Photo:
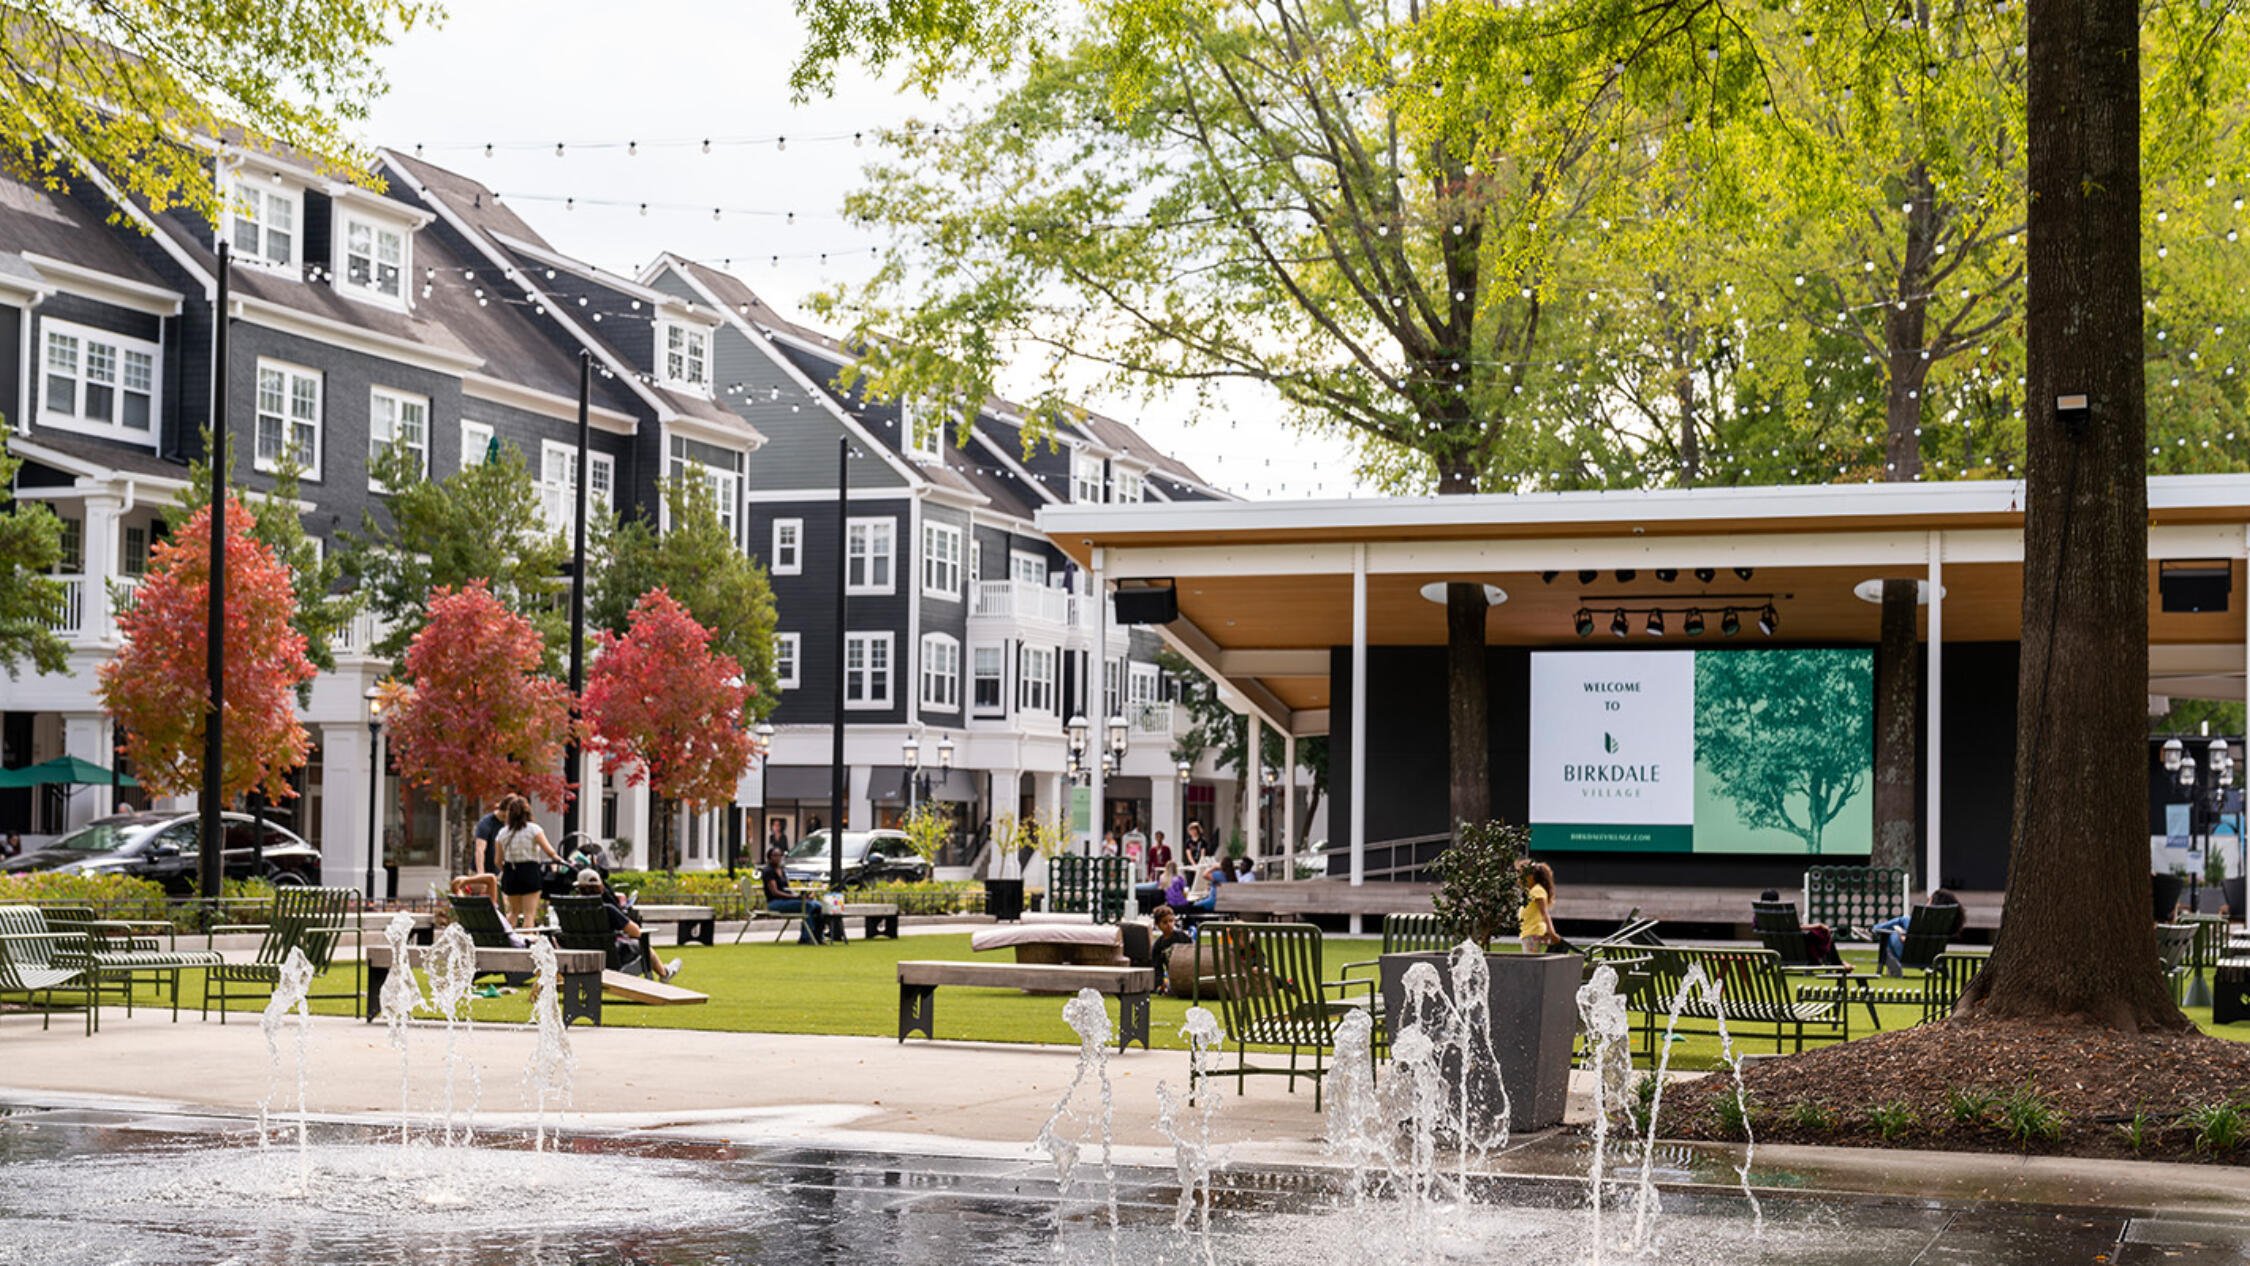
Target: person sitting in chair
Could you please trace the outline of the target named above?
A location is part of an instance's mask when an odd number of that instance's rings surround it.
[[[766,853],[766,863],[761,872],[765,903],[768,910],[779,914],[796,914],[800,916],[800,944],[820,945],[824,943],[825,933],[822,908],[818,897],[791,887],[783,863],[784,853],[778,846],[768,846]]]
[[[1193,943],[1194,933],[1181,928],[1171,907],[1159,905],[1155,910],[1152,920],[1152,933],[1151,954],[1156,977],[1156,990],[1160,993],[1168,993],[1167,964],[1170,951],[1174,946]]]
[[[1904,934],[1911,921],[1910,915],[1903,915],[1877,922],[1871,930],[1879,952],[1878,973],[1893,976],[1903,976],[1903,956]],[[1932,893],[1928,904],[1933,907],[1959,907],[1960,901],[1950,891],[1940,888]]]
[[[574,890],[579,896],[600,896],[614,936],[627,951],[625,959],[629,973],[637,969],[661,982],[670,982],[681,970],[682,960],[675,958],[667,963],[650,956],[644,964],[640,962],[642,929],[632,917],[598,870],[589,867],[579,871],[575,877]]]

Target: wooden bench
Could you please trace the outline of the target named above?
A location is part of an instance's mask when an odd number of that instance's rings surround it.
[[[856,917],[863,919],[863,940],[884,937],[896,940],[899,935],[899,909],[897,905],[886,903],[846,903],[839,912],[820,912],[824,935],[832,942],[840,943],[847,940],[845,920]],[[752,912],[744,927],[745,934],[751,923],[771,921],[778,924],[775,940],[777,944],[803,916],[793,912],[776,912],[762,908]]]
[[[1149,1050],[1149,997],[1155,985],[1155,972],[1151,968],[969,962],[934,960],[905,960],[896,965],[900,992],[898,1040],[902,1043],[910,1033],[918,1031],[926,1038],[933,1038],[934,993],[939,986],[1015,989],[1054,993],[1072,993],[1087,988],[1119,997],[1118,1045],[1122,1051],[1134,1040]]]
[[[558,991],[564,1025],[578,1018],[590,1019],[598,1027],[602,1022],[602,998],[605,955],[599,951],[560,949],[555,951],[559,976]],[[531,949],[477,947],[475,951],[477,973],[502,973],[529,977],[536,971]],[[370,1022],[381,1009],[381,990],[394,965],[392,949],[386,944],[367,947],[365,952],[366,982],[365,1018]],[[408,950],[410,967],[426,969],[436,949],[416,946]]]
[[[628,915],[644,928],[657,924],[675,924],[677,929],[677,944],[682,946],[697,943],[707,946],[715,945],[716,912],[712,907],[691,905],[637,905],[627,908]]]

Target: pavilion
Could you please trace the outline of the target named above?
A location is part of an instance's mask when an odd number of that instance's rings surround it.
[[[1736,611],[1734,646],[1874,647],[1881,614],[1867,581],[1894,578],[1922,580],[1921,881],[1991,891],[2004,887],[2023,573],[2023,483],[1983,481],[1316,500],[1048,506],[1037,524],[1098,581],[1113,588],[1173,587],[1178,614],[1161,633],[1220,686],[1226,702],[1289,740],[1329,735],[1331,810],[1345,849],[1330,848],[1330,877],[1355,886],[1382,879],[1392,842],[1446,830],[1445,608],[1423,592],[1440,581],[1484,582],[1496,601],[1488,625],[1494,811],[1523,821],[1530,652],[1719,645],[1722,612]],[[2250,604],[2250,474],[2152,477],[2149,481],[2148,689],[2153,714],[2170,698],[2243,699],[2250,663],[2244,608]],[[1795,886],[1782,859],[1590,855],[1573,859],[1573,873],[1610,884]],[[1680,617],[1693,606],[1711,631],[1690,643]],[[1643,612],[1669,616],[1668,640],[1650,636]]]

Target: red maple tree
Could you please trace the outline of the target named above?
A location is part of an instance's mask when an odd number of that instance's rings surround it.
[[[440,587],[429,593],[425,626],[411,640],[404,659],[407,682],[388,691],[385,710],[393,759],[403,782],[467,802],[464,808],[477,809],[509,791],[529,795],[556,809],[568,803],[573,789],[563,772],[564,747],[572,728],[568,686],[542,673],[543,641],[536,627],[496,599],[481,580],[459,588]],[[473,826],[477,812],[456,814],[464,829]]]
[[[118,621],[123,644],[120,653],[99,668],[98,697],[125,734],[122,749],[132,760],[136,776],[155,795],[181,795],[201,791],[206,720],[210,713],[208,685],[208,616],[210,561],[210,510],[207,505],[152,551],[150,567]],[[256,788],[275,800],[295,795],[285,776],[308,758],[309,735],[296,716],[296,689],[316,674],[303,637],[292,625],[296,608],[291,570],[250,534],[252,512],[238,499],[229,497],[227,515],[221,797],[227,803]]]
[[[581,706],[595,749],[625,771],[630,784],[649,786],[657,801],[660,842],[654,859],[660,867],[671,861],[671,816],[664,802],[679,800],[701,809],[731,801],[753,755],[753,738],[741,723],[752,689],[734,658],[710,650],[711,633],[663,588],[644,594],[629,615],[626,634],[601,633]]]

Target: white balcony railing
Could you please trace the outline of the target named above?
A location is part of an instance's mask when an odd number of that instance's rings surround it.
[[[53,577],[62,585],[62,600],[56,616],[49,621],[49,628],[58,635],[72,637],[83,633],[86,609],[87,578],[82,575]]]
[[[1178,710],[1177,705],[1165,702],[1145,702],[1130,705],[1128,712],[1133,734],[1140,735],[1168,737],[1175,733],[1175,714]]]
[[[1005,619],[1060,625],[1068,620],[1070,613],[1070,597],[1064,591],[1020,580],[1007,579],[977,582],[971,615],[975,617]]]
[[[338,656],[365,656],[373,653],[373,649],[388,633],[383,621],[374,612],[362,610],[344,625],[331,640],[331,651]]]
[[[132,610],[137,599],[137,589],[142,577],[127,575],[116,578],[112,583],[113,616],[122,615]]]

